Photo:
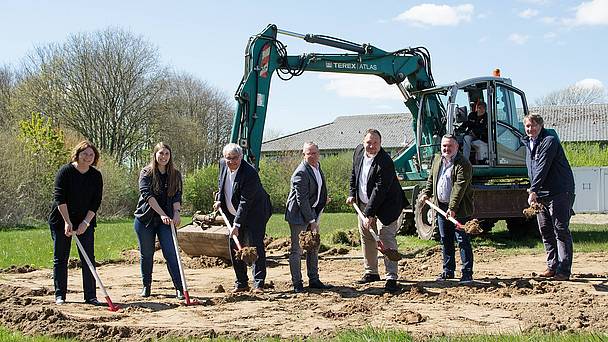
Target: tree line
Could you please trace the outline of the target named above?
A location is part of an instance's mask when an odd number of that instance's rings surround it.
[[[214,162],[220,157],[221,147],[228,142],[234,105],[230,97],[202,80],[183,72],[176,72],[162,63],[158,49],[143,37],[121,29],[104,30],[70,35],[66,40],[35,47],[32,52],[23,57],[18,66],[0,66],[0,139],[3,163],[0,163],[0,184],[4,190],[0,195],[0,225],[22,223],[27,218],[44,219],[51,199],[54,174],[60,165],[68,161],[68,150],[83,138],[98,146],[102,154],[101,168],[106,185],[103,209],[112,215],[129,212],[120,206],[136,197],[136,190],[126,190],[135,185],[138,170],[150,160],[150,148],[160,140],[174,147],[174,162],[185,176]]]

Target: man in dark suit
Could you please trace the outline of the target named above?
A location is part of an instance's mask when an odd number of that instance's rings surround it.
[[[526,148],[526,161],[530,183],[528,202],[531,204],[539,202],[543,205],[542,211],[536,215],[546,254],[547,269],[539,275],[542,277],[552,277],[556,280],[570,280],[573,255],[573,241],[569,225],[575,197],[575,183],[572,170],[558,138],[550,134],[544,127],[544,120],[539,114],[528,114],[523,119],[526,135],[522,140]]]
[[[254,292],[262,294],[266,275],[266,265],[264,240],[266,225],[271,215],[272,209],[269,196],[262,185],[257,171],[248,162],[242,162],[243,154],[242,149],[238,144],[230,143],[223,148],[223,157],[220,161],[220,165],[217,197],[213,208],[217,210],[221,208],[234,228],[229,235],[229,248],[232,262],[236,277],[234,293],[249,291],[247,271],[247,265],[235,256],[236,245],[231,237],[233,233],[238,237],[242,246],[248,245],[256,248],[258,258],[253,265]]]
[[[318,146],[313,142],[306,142],[303,146],[303,161],[298,165],[291,178],[291,186],[287,201],[285,219],[289,223],[291,234],[291,249],[289,258],[290,270],[295,294],[304,291],[301,270],[301,261],[302,249],[299,243],[299,234],[308,229],[319,234],[319,222],[320,214],[328,200],[325,178],[320,166],[319,160],[320,156]],[[320,282],[318,271],[318,248],[313,251],[307,251],[306,256],[307,273],[310,288],[323,289],[331,288],[333,286]]]
[[[364,256],[365,273],[362,279],[357,282],[363,284],[380,280],[378,269],[376,242],[370,233],[370,229],[376,230],[379,237],[386,249],[397,249],[396,235],[398,230],[398,219],[407,201],[396,175],[393,161],[381,146],[381,135],[379,131],[374,129],[368,129],[364,137],[363,144],[357,146],[354,153],[350,184],[350,193],[347,199],[348,205],[357,202],[364,215],[364,219],[359,219],[359,228]],[[394,291],[398,290],[397,282],[398,276],[398,266],[396,261],[391,261],[385,255],[384,260],[386,271],[386,279],[385,290]]]

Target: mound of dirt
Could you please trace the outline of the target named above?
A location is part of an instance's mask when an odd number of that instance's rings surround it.
[[[265,240],[265,246],[267,251],[273,250],[276,251],[289,251],[291,244],[291,243],[289,238],[283,238],[275,239],[271,237],[267,237]]]
[[[14,274],[23,273],[27,273],[32,272],[37,270],[38,269],[29,265],[20,266],[12,265],[4,269],[0,269],[0,273],[10,273]]]
[[[231,266],[231,261],[223,258],[218,257],[202,256],[190,257],[182,255],[182,259],[184,266],[190,269],[215,268],[216,267],[227,268]],[[257,253],[256,256],[257,259]]]
[[[407,324],[415,324],[419,323],[424,322],[426,318],[421,315],[420,313],[413,311],[408,310],[404,310],[395,315],[394,319],[399,322],[403,322]]]

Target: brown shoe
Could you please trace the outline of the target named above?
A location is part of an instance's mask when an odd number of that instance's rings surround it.
[[[569,275],[558,273],[557,275],[556,273],[553,279],[557,281],[568,281],[569,279]]]
[[[234,294],[239,293],[246,292],[250,291],[250,288],[248,287],[244,287],[238,288],[240,287],[236,287],[230,292]]]
[[[261,288],[257,287],[255,288],[251,291],[255,294],[263,294],[264,292],[265,291]]]
[[[547,278],[554,277],[555,275],[555,271],[548,269],[545,270],[545,271],[539,274],[539,277]]]

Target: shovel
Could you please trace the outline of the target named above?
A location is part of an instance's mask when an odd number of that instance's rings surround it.
[[[192,305],[197,305],[203,304],[196,299],[190,299],[189,293],[185,276],[185,272],[183,266],[179,250],[178,242],[176,234],[176,230],[173,221],[171,221],[171,229],[174,246],[178,263],[178,266],[182,283],[183,291],[185,299],[185,303],[187,306]]]
[[[171,229],[173,241],[174,246],[178,263],[178,266],[182,283],[183,291],[185,299],[185,303],[188,307],[188,305],[193,305],[202,304],[198,300],[194,299],[191,300],[189,294],[183,266],[179,250],[178,242],[176,234],[176,230],[173,221],[171,221]]]
[[[379,238],[375,231],[370,228],[368,230],[374,239],[377,243],[378,247],[377,248],[380,252],[388,257],[392,261],[397,261],[401,260],[402,256],[397,250],[389,249],[385,249],[383,242]],[[358,215],[361,220],[365,218],[363,214],[357,204],[355,203],[352,204]]]
[[[118,306],[115,306],[109,296],[106,289],[103,284],[96,270],[88,256],[85,251],[85,250],[76,234],[72,234],[76,242],[77,246],[85,260],[91,272],[99,285],[102,292],[108,305],[108,310],[114,312],[119,310]]]
[[[469,234],[479,234],[483,232],[479,224],[478,220],[472,220],[468,222],[464,225],[452,217],[448,217],[447,213],[440,208],[429,200],[425,200],[425,203],[429,205],[433,209],[435,210],[455,225],[457,230],[463,231]]]
[[[239,241],[237,236],[233,234],[233,228],[225,214],[221,208],[219,208],[219,212],[221,215],[229,231],[229,235],[231,236],[237,247],[236,254],[239,259],[250,265],[257,260],[258,256],[256,251],[254,247],[248,247],[243,249]]]

